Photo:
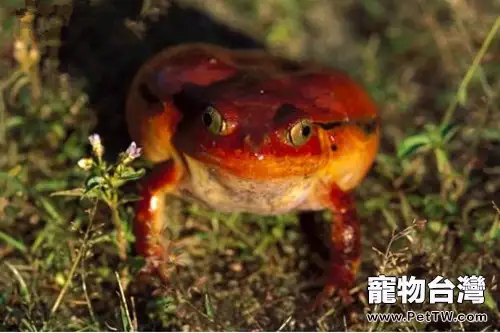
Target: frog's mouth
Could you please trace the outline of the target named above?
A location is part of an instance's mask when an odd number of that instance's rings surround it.
[[[316,156],[311,159],[284,157],[279,158],[256,153],[254,154],[237,154],[230,156],[223,157],[208,153],[201,153],[191,157],[203,163],[209,168],[216,168],[223,172],[246,179],[261,180],[267,180],[287,178],[295,178],[299,176],[307,177],[318,172],[322,166],[326,165],[327,160],[324,157]]]

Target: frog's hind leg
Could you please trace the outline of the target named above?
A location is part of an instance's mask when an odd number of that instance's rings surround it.
[[[299,213],[299,221],[301,233],[303,240],[307,246],[311,254],[312,258],[307,269],[308,274],[311,272],[313,276],[321,273],[322,270],[328,258],[329,254],[328,248],[325,244],[325,241],[323,237],[325,229],[322,212],[318,211],[307,211]],[[307,288],[311,285],[316,286],[316,280],[310,283],[306,283]]]
[[[142,188],[140,192],[141,199],[137,202],[136,207],[134,225],[134,233],[136,238],[135,247],[138,254],[146,258],[147,264],[145,268],[146,271],[155,270],[164,281],[168,279],[168,268],[169,256],[166,242],[164,238],[163,233],[165,226],[164,220],[166,217],[164,213],[165,201],[165,195],[174,191],[181,180],[182,170],[174,160],[169,161],[156,165],[150,174],[141,182]]]
[[[350,302],[349,289],[353,284],[359,268],[361,252],[360,227],[354,201],[350,194],[343,191],[334,184],[329,193],[327,205],[332,211],[332,222],[330,234],[330,256],[326,272],[327,274],[327,281],[322,293],[318,297],[313,307],[315,308],[336,291],[343,297],[344,302]]]

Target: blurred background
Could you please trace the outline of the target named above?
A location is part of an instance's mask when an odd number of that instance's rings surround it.
[[[498,98],[500,87],[500,0],[417,0],[412,2],[389,0],[232,0],[119,0],[32,1],[4,0],[0,13],[0,327],[4,330],[357,330],[500,330],[498,277],[500,252],[500,116]],[[234,48],[261,48],[294,60],[312,60],[347,71],[363,85],[378,104],[383,127],[381,151],[370,175],[355,192],[363,233],[363,261],[351,305],[343,305],[335,295],[317,313],[305,314],[305,305],[314,299],[321,285],[313,285],[322,258],[303,237],[296,216],[268,217],[219,214],[172,199],[168,237],[176,239],[183,266],[174,272],[171,285],[133,279],[141,265],[132,248],[133,236],[130,230],[136,185],[133,180],[83,198],[83,192],[91,190],[95,170],[80,169],[77,162],[91,154],[87,137],[98,132],[105,147],[105,160],[112,169],[119,155],[130,143],[124,120],[124,101],[132,76],[147,59],[167,46],[202,41]],[[456,282],[457,276],[477,274],[486,277],[485,304],[372,306],[366,301],[366,278],[377,274],[408,275],[431,279],[440,274]],[[439,310],[489,313],[488,323],[368,323],[363,313]],[[314,232],[322,239],[328,226],[319,218]],[[133,166],[138,179],[148,164],[140,159]],[[115,201],[107,201],[106,193],[113,193]]]

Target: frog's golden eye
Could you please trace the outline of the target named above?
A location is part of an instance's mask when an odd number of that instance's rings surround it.
[[[206,126],[208,130],[214,134],[220,135],[226,131],[227,125],[226,121],[222,117],[222,116],[218,110],[212,106],[208,106],[205,111],[202,115],[202,123]]]
[[[289,129],[287,137],[290,144],[294,146],[300,146],[306,143],[313,133],[312,125],[310,121],[304,118],[295,124]]]

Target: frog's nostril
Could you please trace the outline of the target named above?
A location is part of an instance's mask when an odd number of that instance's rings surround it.
[[[254,136],[250,135],[246,135],[243,140],[244,146],[246,151],[247,150],[253,152],[258,152],[263,142],[263,138],[261,138]]]

